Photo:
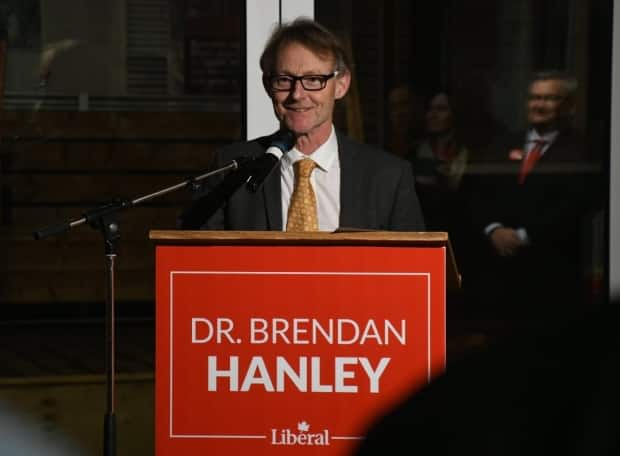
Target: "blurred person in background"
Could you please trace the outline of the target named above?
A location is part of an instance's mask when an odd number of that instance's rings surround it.
[[[408,157],[414,168],[416,189],[425,218],[428,231],[443,231],[448,232],[458,269],[465,283],[467,282],[471,245],[471,233],[466,201],[467,196],[461,185],[466,172],[470,158],[470,150],[463,142],[458,120],[464,115],[456,97],[444,88],[430,93],[426,101],[425,120],[425,132],[422,139]],[[467,317],[467,308],[463,307],[464,289],[449,289],[447,297],[447,314],[449,329],[453,337],[461,333],[460,322]],[[458,344],[464,348],[478,338],[458,338]],[[455,352],[454,348],[449,348],[449,352]]]
[[[471,176],[471,208],[475,231],[481,240],[471,300],[482,305],[485,316],[503,321],[509,329],[525,329],[573,312],[584,305],[585,287],[582,259],[585,219],[602,200],[595,174],[587,171],[587,152],[583,138],[572,124],[578,86],[576,78],[560,72],[550,71],[535,74],[529,85],[526,102],[527,126],[525,130],[498,139],[490,150],[488,161],[491,166],[487,173]]]
[[[425,135],[423,140],[419,142],[409,157],[413,164],[415,175],[416,188],[426,219],[428,231],[448,231],[455,242],[464,216],[459,193],[460,185],[466,169],[469,157],[469,150],[460,140],[456,127],[457,122],[453,98],[444,90],[440,90],[430,96],[426,105],[425,120]]]
[[[354,456],[431,454],[436,455],[518,456],[527,455],[613,456],[620,454],[620,428],[617,423],[620,406],[620,371],[617,367],[620,354],[620,334],[617,330],[617,322],[620,317],[620,301],[616,301],[569,318],[559,317],[554,325],[532,333],[517,334],[459,360],[422,390],[411,394],[371,425]],[[539,306],[547,305],[543,300],[533,299]]]
[[[71,439],[57,431],[53,432],[47,429],[48,423],[35,421],[31,417],[14,407],[11,403],[0,400],[0,455],[13,456],[73,456],[84,455],[85,451],[77,446]]]

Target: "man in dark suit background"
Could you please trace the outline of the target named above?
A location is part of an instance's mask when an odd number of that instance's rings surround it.
[[[415,191],[412,170],[407,162],[393,155],[369,146],[356,143],[333,128],[334,103],[346,95],[351,81],[350,62],[341,44],[333,34],[317,23],[308,19],[298,19],[276,29],[267,44],[260,61],[264,85],[282,129],[294,133],[295,145],[283,158],[258,191],[252,193],[244,184],[234,188],[226,188],[225,178],[208,181],[204,193],[209,194],[187,212],[180,223],[183,228],[250,230],[332,231],[341,228],[410,231],[424,231],[424,222]],[[303,215],[313,221],[307,227],[291,223],[299,214],[292,203],[297,184],[299,162],[311,159],[313,168],[310,177],[313,204],[317,215]],[[214,166],[219,167],[241,156],[258,157],[266,152],[269,136],[247,142],[234,144],[217,152]],[[218,200],[219,195],[224,195],[223,202]]]
[[[470,177],[469,187],[471,191],[472,215],[475,231],[484,239],[477,265],[478,275],[472,279],[474,292],[470,297],[473,303],[484,303],[483,309],[491,316],[502,318],[511,323],[538,324],[582,306],[585,295],[583,272],[583,232],[585,220],[597,201],[596,178],[586,164],[586,148],[580,135],[571,124],[578,82],[572,77],[558,72],[536,73],[529,86],[527,104],[528,130],[499,140],[493,150],[489,161],[495,166],[487,174]]]

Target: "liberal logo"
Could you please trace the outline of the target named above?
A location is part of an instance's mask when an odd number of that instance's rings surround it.
[[[311,446],[326,446],[330,445],[329,429],[325,429],[317,433],[310,433],[310,425],[305,420],[298,422],[296,432],[290,428],[280,429],[271,429],[271,445],[283,445],[292,446],[296,445]]]

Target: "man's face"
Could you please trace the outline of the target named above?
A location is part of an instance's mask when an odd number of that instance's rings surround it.
[[[275,91],[267,85],[267,90],[272,100],[276,115],[282,124],[297,135],[320,133],[330,135],[335,100],[343,97],[347,92],[350,81],[350,76],[347,72],[328,80],[325,88],[317,91],[309,91],[304,89],[300,81],[296,81],[294,87],[287,91]],[[298,43],[290,43],[279,51],[274,74],[292,76],[317,75],[328,75],[335,71],[333,59],[324,59]]]
[[[557,80],[543,80],[533,82],[529,89],[527,105],[527,117],[529,125],[540,131],[548,131],[557,128],[560,123],[567,114],[567,97],[561,81]]]

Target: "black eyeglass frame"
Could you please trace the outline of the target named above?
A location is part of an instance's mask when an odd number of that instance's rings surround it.
[[[294,89],[298,80],[306,91],[319,91],[325,89],[329,80],[337,76],[340,72],[337,70],[331,73],[323,75],[319,74],[312,74],[300,76],[295,76],[284,74],[278,74],[269,76],[268,80],[269,82],[269,87],[276,92],[284,92],[294,90]],[[308,88],[304,82],[308,82],[309,79],[320,79],[320,87],[314,88]],[[285,88],[279,88],[274,85],[276,79],[283,79],[289,81],[289,87]]]

